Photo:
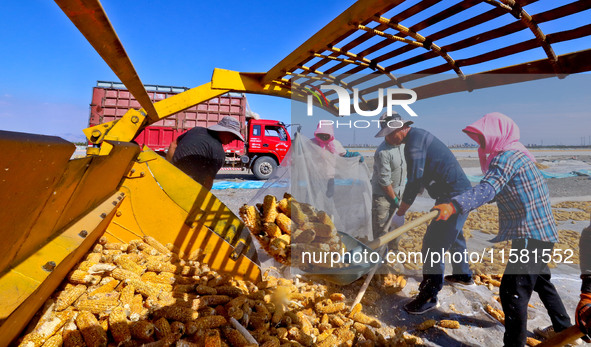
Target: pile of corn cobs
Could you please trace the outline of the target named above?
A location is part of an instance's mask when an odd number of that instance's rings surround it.
[[[327,286],[303,281],[298,278],[291,280],[267,276],[259,283],[240,280],[217,273],[199,261],[203,257],[199,249],[184,259],[180,258],[171,244],[164,246],[150,236],[127,243],[109,243],[103,237],[70,274],[62,286],[40,311],[41,317],[29,329],[20,341],[20,346],[138,346],[144,344],[148,346],[294,346],[349,346],[353,345],[378,346],[412,344],[420,340],[403,331],[387,339],[378,332],[380,322],[362,313],[360,304],[350,309],[343,294],[329,291]]]
[[[297,257],[296,259],[301,260],[301,252],[306,251],[311,253],[338,252],[345,248],[329,215],[323,211],[318,211],[310,204],[298,202],[290,195],[285,193],[284,198],[278,201],[274,195],[265,196],[263,203],[256,206],[244,205],[240,208],[239,213],[245,224],[261,244],[264,250],[282,264],[291,265],[292,255]]]

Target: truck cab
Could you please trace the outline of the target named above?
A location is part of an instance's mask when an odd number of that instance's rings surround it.
[[[254,175],[260,179],[266,179],[270,177],[278,165],[282,162],[288,151],[291,145],[291,139],[284,123],[274,120],[250,119],[247,126],[247,135],[246,152],[242,159],[243,162],[250,163],[250,167]]]

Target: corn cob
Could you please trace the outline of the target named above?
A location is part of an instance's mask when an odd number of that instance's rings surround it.
[[[329,226],[331,229],[336,231],[336,227],[335,227],[333,222],[328,214],[324,211],[320,211],[316,214],[316,218],[317,216],[319,222]]]
[[[308,229],[304,230],[300,229],[297,229],[293,234],[293,239],[294,243],[300,243],[305,244],[311,242],[315,239],[316,235],[316,232],[312,229]]]
[[[160,318],[154,322],[154,329],[157,339],[162,339],[167,337],[168,336],[172,335],[172,331],[169,322],[164,318]]]
[[[140,276],[130,271],[119,268],[115,268],[111,273],[111,275],[114,279],[127,282],[127,280],[132,279],[140,279]]]
[[[452,320],[441,320],[438,325],[441,327],[445,328],[454,329],[459,329],[460,325],[458,321]]]
[[[233,297],[238,297],[238,296],[247,294],[247,291],[241,288],[235,286],[229,285],[222,285],[214,288],[217,292],[217,294],[223,295],[227,295]]]
[[[59,312],[52,312],[35,328],[33,332],[25,336],[25,337],[19,346],[34,347],[42,346],[47,339],[52,336],[68,322],[75,314],[74,312],[70,310]]]
[[[275,222],[275,220],[278,214],[277,207],[277,202],[276,198],[272,195],[268,195],[264,197],[263,206],[263,222]]]
[[[151,236],[144,236],[144,237],[143,241],[148,245],[152,247],[156,250],[162,254],[167,255],[171,253],[169,248],[168,248],[153,237]]]
[[[144,340],[149,340],[155,332],[155,328],[154,324],[148,321],[138,321],[131,324],[130,330],[132,337],[137,339]]]
[[[205,334],[204,347],[221,347],[221,338],[219,330],[215,329],[209,329],[211,330],[207,330]]]
[[[81,311],[76,318],[76,323],[79,329],[83,336],[85,342],[88,347],[92,347],[99,346],[103,347],[107,345],[107,336],[105,332],[93,314],[87,311]]]
[[[147,283],[138,278],[128,278],[125,282],[134,286],[135,290],[146,297],[157,297],[162,291],[162,287],[155,284]]]
[[[293,327],[288,330],[288,337],[293,340],[294,340],[301,344],[305,346],[310,346],[314,343],[314,339],[313,337],[302,332],[299,328],[295,327]]]
[[[263,232],[270,238],[275,238],[281,236],[281,230],[279,226],[273,222],[268,222],[270,223],[264,223],[263,226]]]
[[[84,339],[81,333],[78,329],[75,323],[75,315],[67,322],[65,326],[62,334],[63,340],[63,347],[85,347]]]
[[[198,294],[203,295],[213,295],[217,294],[217,292],[216,288],[210,287],[206,285],[199,285],[195,287],[195,290]]]
[[[232,299],[228,296],[224,295],[206,295],[193,300],[192,305],[193,310],[198,310],[210,306],[224,305]]]
[[[101,277],[93,275],[91,275],[87,272],[78,270],[74,270],[70,275],[69,278],[69,282],[73,284],[80,284],[91,285],[98,284],[101,279]]]
[[[273,253],[279,255],[285,256],[286,254],[286,250],[287,246],[291,244],[291,239],[290,235],[282,235],[276,238],[275,238],[271,241],[270,248]]]
[[[338,344],[338,338],[334,335],[330,334],[332,335],[329,335],[319,343],[315,346],[320,347],[328,347],[337,346]]]
[[[294,223],[298,225],[302,225],[307,222],[308,222],[308,217],[303,211],[301,206],[298,202],[292,201],[290,204],[291,208],[290,206],[291,213],[290,217]]]
[[[277,207],[279,211],[280,211],[288,216],[290,215],[290,200],[286,198],[282,198],[277,204]]]
[[[62,291],[56,300],[55,307],[55,311],[61,311],[65,309],[76,301],[87,289],[85,285],[80,284],[69,289]]]
[[[314,226],[311,227],[315,230],[317,237],[330,238],[336,235],[336,229],[331,228],[330,226],[326,224],[313,222],[314,223],[310,223]]]
[[[179,293],[189,293],[194,292],[195,288],[195,285],[193,284],[177,284],[179,285],[175,285],[173,291]]]
[[[90,263],[93,264],[99,263],[101,259],[101,256],[100,252],[98,253],[89,253],[86,258],[85,261]]]
[[[130,271],[138,275],[139,275],[143,274],[145,270],[144,268],[128,258],[127,256],[123,255],[122,256],[116,257],[115,262],[118,266],[119,265],[122,269]]]
[[[286,214],[280,213],[279,213],[276,218],[276,223],[279,227],[283,233],[290,234],[291,234],[292,221],[291,220]]]
[[[88,299],[79,301],[76,306],[78,310],[82,311],[86,311],[90,312],[94,314],[110,313],[113,309],[119,305],[119,300],[116,298],[102,298],[98,299]]]
[[[244,204],[239,211],[240,216],[244,222],[247,227],[249,228],[252,233],[257,234],[261,232],[262,221],[259,213],[254,206],[251,206]]]
[[[127,244],[117,243],[110,243],[108,242],[103,245],[104,250],[117,250],[125,252],[127,251],[128,246]]]
[[[150,259],[145,265],[147,270],[160,273],[161,272],[169,272],[174,273],[176,272],[178,267],[175,265],[168,262],[162,261],[154,260]]]
[[[368,316],[361,312],[358,312],[353,315],[350,316],[354,321],[368,325],[378,328],[380,328],[382,324],[378,321]]]
[[[111,292],[119,285],[120,281],[110,278],[110,280],[93,290],[88,294],[90,297],[106,293]],[[107,279],[108,277],[107,278],[103,278],[103,280]]]
[[[213,329],[228,324],[227,320],[222,316],[217,315],[213,315],[211,316],[201,317],[196,319],[195,322],[198,330]]]
[[[421,324],[420,323],[417,327],[417,330],[426,330],[434,326],[435,326],[436,322],[435,320],[431,319],[423,321]]]
[[[243,347],[248,345],[249,343],[248,341],[240,332],[233,328],[226,326],[222,327],[222,331],[226,339],[229,343],[232,346],[239,347]]]
[[[190,308],[174,305],[172,306],[167,306],[160,309],[154,312],[155,317],[162,317],[171,320],[175,321],[186,322],[194,320],[198,318],[198,312]]]
[[[100,256],[98,260],[99,261],[90,261],[86,260],[79,263],[75,270],[85,271],[89,271],[87,270],[94,265],[96,265],[100,260]],[[93,254],[92,252],[91,254]]]
[[[141,253],[145,254],[147,256],[154,256],[163,255],[160,252],[151,246],[144,243],[140,243],[142,244],[138,244],[138,249],[142,250],[141,251]]]
[[[134,296],[135,291],[135,287],[132,285],[127,284],[122,290],[121,290],[119,299],[122,305],[127,308],[131,308]]]
[[[123,307],[119,306],[113,309],[108,319],[109,329],[113,338],[117,344],[130,341],[131,339],[131,333],[129,329],[127,318],[126,314]]]
[[[173,335],[177,336],[181,336],[184,335],[185,331],[185,324],[179,321],[172,321],[174,322],[170,323],[171,330]]]
[[[95,244],[91,252],[94,253],[102,253],[103,249],[103,246],[100,244]]]
[[[58,332],[58,333],[47,339],[45,343],[41,346],[46,347],[61,347],[63,343],[63,339],[62,334]]]
[[[139,320],[144,314],[145,310],[144,309],[143,303],[143,299],[141,294],[138,294],[133,297],[132,302],[130,306],[130,320],[135,321]]]

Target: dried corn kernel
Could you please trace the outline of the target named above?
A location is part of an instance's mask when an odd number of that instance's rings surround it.
[[[224,336],[231,346],[240,347],[248,346],[249,344],[248,340],[237,330],[233,328],[226,326],[225,325],[222,329]]]
[[[224,305],[232,299],[228,296],[224,295],[206,295],[193,300],[192,305],[192,309],[198,310],[210,306]]]
[[[178,321],[175,321],[170,324],[171,330],[173,335],[180,336],[184,335],[185,331],[185,326],[182,322]]]

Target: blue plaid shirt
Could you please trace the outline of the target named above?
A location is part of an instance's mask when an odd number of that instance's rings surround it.
[[[492,241],[497,242],[514,239],[528,238],[557,243],[558,239],[556,224],[552,213],[548,188],[541,173],[535,165],[526,155],[519,151],[506,151],[495,156],[489,165],[489,169],[482,180],[480,185],[461,195],[453,198],[453,202],[463,211],[473,209],[491,200],[496,194],[496,199],[499,210],[499,233]]]

